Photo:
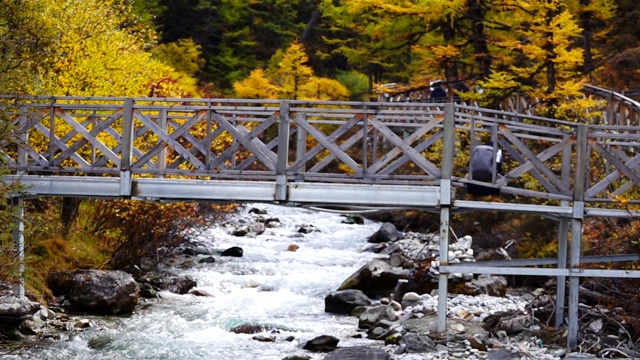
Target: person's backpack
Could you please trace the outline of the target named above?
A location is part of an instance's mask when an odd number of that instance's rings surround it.
[[[474,148],[469,163],[469,177],[473,180],[492,183],[493,174],[494,170],[498,173],[497,163],[495,158],[493,146],[485,145],[479,145]],[[467,184],[467,192],[474,195],[495,195],[499,194],[499,188],[495,188],[474,184]]]

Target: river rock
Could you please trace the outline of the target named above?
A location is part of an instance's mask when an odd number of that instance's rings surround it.
[[[325,356],[323,360],[386,360],[390,358],[388,353],[382,349],[375,348],[363,346],[357,346],[355,347],[349,347],[341,348],[337,349],[326,356]]]
[[[500,297],[505,296],[508,287],[508,283],[505,277],[494,275],[482,274],[477,278],[465,283],[462,293],[466,295],[478,295],[483,294]]]
[[[387,222],[383,223],[379,230],[377,231],[370,237],[368,241],[373,243],[393,242],[402,239],[402,233],[398,231],[392,223]]]
[[[130,274],[117,270],[78,270],[70,272],[56,272],[49,275],[48,284],[51,290],[57,295],[65,295],[73,306],[91,313],[102,314],[130,314],[138,302],[139,296],[139,287]]]
[[[373,259],[359,269],[342,283],[338,290],[343,290],[355,288],[363,288],[374,275],[377,275],[383,271],[391,269],[390,265],[383,260],[379,259]]]
[[[0,296],[0,319],[2,319],[2,323],[8,325],[16,325],[29,317],[40,309],[40,304],[35,302],[30,301],[26,298],[17,298],[12,295]]]
[[[322,335],[308,341],[303,347],[303,349],[313,352],[327,352],[334,351],[337,347],[339,339],[335,337],[327,335]]]
[[[394,321],[398,319],[398,317],[392,307],[388,305],[379,305],[372,307],[368,308],[364,313],[360,315],[359,320],[358,327],[362,329],[369,329],[370,327],[383,320]]]
[[[427,336],[420,335],[410,332],[403,335],[400,341],[400,346],[398,349],[398,353],[422,353],[433,352],[436,348],[435,344],[433,340]]]
[[[236,257],[242,257],[243,255],[243,249],[239,247],[235,246],[233,247],[231,247],[225,250],[220,254],[221,256]]]
[[[364,223],[364,218],[362,215],[358,214],[349,214],[345,215],[341,215],[346,218],[346,219],[342,221],[342,223],[347,224],[354,224],[363,225]]]
[[[355,289],[350,289],[346,290],[343,290],[332,292],[325,297],[325,312],[340,314],[351,314],[352,311],[359,306],[367,306],[371,305],[371,301],[362,291]]]
[[[196,281],[192,277],[188,276],[179,276],[177,277],[167,277],[161,278],[157,285],[160,289],[174,293],[179,294],[187,294],[193,288],[197,286]]]

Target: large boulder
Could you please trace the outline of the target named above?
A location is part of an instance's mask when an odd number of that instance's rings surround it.
[[[361,290],[353,289],[347,289],[349,290],[344,290],[332,292],[325,297],[325,312],[340,314],[351,314],[352,310],[359,306],[367,306],[371,305],[371,301]]]
[[[25,298],[17,298],[12,295],[8,294],[6,295],[0,295],[0,318],[2,323],[6,325],[15,325],[20,323],[35,313],[40,309],[40,304],[36,302],[32,302]]]
[[[392,268],[385,260],[375,259],[370,261],[345,280],[337,290],[357,289],[363,291],[369,298],[376,298],[389,296],[394,290],[399,279],[409,279],[411,270]]]
[[[97,314],[131,314],[139,299],[139,287],[131,275],[125,272],[117,270],[77,270],[69,272],[58,272],[50,274],[48,280],[48,285],[55,295],[64,295],[71,303],[75,307],[84,311]]]
[[[374,233],[369,239],[368,241],[373,243],[393,242],[402,239],[402,233],[397,230],[395,226],[392,223],[386,222],[382,224],[379,230]]]

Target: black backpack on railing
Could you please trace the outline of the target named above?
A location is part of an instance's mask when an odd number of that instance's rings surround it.
[[[493,173],[496,172],[496,177],[501,171],[501,150],[496,150],[495,159],[494,156],[494,148],[490,145],[479,145],[474,148],[469,163],[469,176],[471,180],[493,183]],[[468,193],[474,195],[496,195],[500,192],[499,188],[495,188],[469,183],[465,185]]]

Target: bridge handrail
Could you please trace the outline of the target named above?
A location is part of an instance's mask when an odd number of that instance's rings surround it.
[[[473,181],[466,178],[466,160],[471,149],[484,138],[490,137],[503,148],[508,161],[506,175],[493,183],[506,193],[552,200],[571,200],[575,195],[571,190],[575,180],[564,170],[574,167],[579,132],[583,132],[586,151],[596,156],[590,165],[598,168],[597,177],[586,179],[586,199],[596,202],[611,202],[607,191],[616,196],[627,194],[640,184],[639,132],[634,126],[587,125],[530,115],[494,110],[459,104],[263,100],[249,99],[205,99],[209,105],[203,106],[199,99],[178,99],[168,104],[152,103],[146,98],[126,98],[120,103],[103,104],[105,98],[47,97],[48,102],[6,101],[21,108],[12,121],[21,140],[20,147],[3,142],[0,154],[13,172],[31,174],[81,175],[152,178],[174,177],[211,180],[216,179],[263,180],[389,184],[437,185],[441,180],[441,158],[444,124],[452,120],[456,144],[445,144],[459,147],[451,177],[454,186],[462,187]],[[531,181],[537,185],[533,188],[522,188]]]

